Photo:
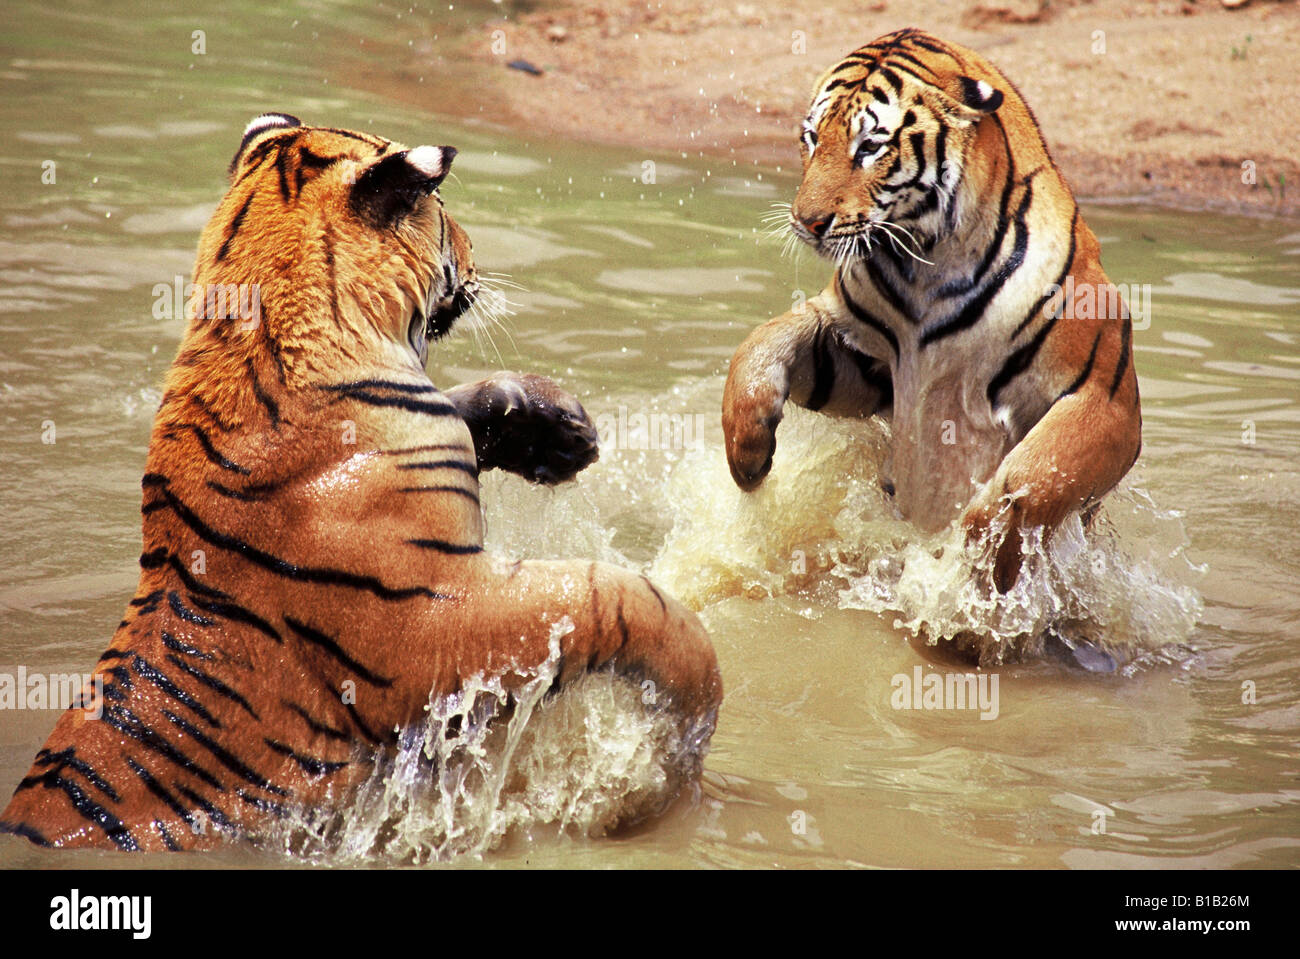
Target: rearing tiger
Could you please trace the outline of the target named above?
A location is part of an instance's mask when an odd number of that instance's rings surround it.
[[[407,148],[370,134],[304,126],[294,117],[269,113],[250,123],[230,168],[232,186],[201,236],[194,276],[197,289],[252,287],[260,291],[260,319],[194,307],[154,425],[143,484],[143,547],[139,588],[94,674],[103,688],[63,715],[0,819],[0,829],[46,845],[170,851],[214,842],[219,833],[256,833],[262,818],[346,796],[401,727],[421,719],[432,694],[452,694],[468,677],[499,675],[511,690],[548,657],[553,625],[568,617],[555,686],[604,666],[657,687],[656,701],[699,746],[707,742],[722,694],[714,652],[697,618],[641,577],[594,562],[507,562],[483,551],[478,473],[499,466],[548,483],[569,477],[595,459],[595,432],[582,406],[546,378],[506,373],[440,393],[423,370],[429,340],[447,332],[480,292],[468,240],[437,194],[456,151],[448,146]]]
[[[1020,530],[1042,526],[1050,533],[1071,511],[1090,508],[1128,472],[1140,452],[1141,419],[1128,313],[1101,268],[1098,244],[1048,151],[1032,113],[1012,84],[980,54],[913,29],[882,37],[856,50],[820,78],[802,129],[803,178],[789,216],[793,233],[837,266],[829,286],[799,309],[764,324],[747,338],[732,359],[724,394],[723,421],[729,465],[736,484],[749,491],[759,485],[771,467],[776,431],[787,398],[809,409],[845,416],[890,415],[893,447],[881,483],[907,519],[932,532],[959,518],[971,539],[1005,528],[996,553],[993,581],[1006,592],[1021,569]]]

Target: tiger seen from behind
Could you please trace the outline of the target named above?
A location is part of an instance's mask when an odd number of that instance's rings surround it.
[[[450,147],[406,147],[370,134],[303,124],[287,114],[266,114],[250,123],[230,167],[231,186],[201,236],[194,275],[196,287],[255,285],[261,296],[257,322],[193,308],[156,417],[144,477],[140,585],[78,706],[64,713],[0,818],[0,829],[43,845],[148,850],[190,849],[257,832],[266,818],[345,799],[405,726],[422,720],[431,697],[453,694],[471,677],[497,676],[511,692],[551,661],[556,690],[589,671],[607,669],[656,691],[651,707],[671,717],[695,751],[682,757],[682,776],[696,773],[723,695],[715,655],[699,620],[643,577],[597,562],[511,561],[484,551],[478,473],[500,467],[548,484],[570,478],[596,458],[596,432],[580,404],[546,377],[501,373],[479,382],[439,391],[424,372],[428,349],[481,294],[468,237],[445,208],[438,190],[457,151]]]

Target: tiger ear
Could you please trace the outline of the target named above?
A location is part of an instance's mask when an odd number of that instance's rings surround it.
[[[968,76],[961,76],[959,80],[961,85],[962,100],[966,106],[985,114],[995,112],[1004,101],[1004,93],[983,80],[976,80]]]
[[[449,171],[457,150],[449,146],[422,146],[390,154],[368,167],[355,179],[351,194],[352,208],[376,229],[386,227],[412,212],[420,201],[437,190]]]
[[[945,89],[935,88],[940,109],[949,119],[965,125],[975,124],[985,116],[994,113],[1004,102],[1004,93],[985,81],[962,75],[955,77],[953,82]]]
[[[280,113],[266,113],[256,117],[249,122],[245,128],[238,148],[230,163],[228,172],[232,177],[242,157],[252,143],[267,133],[274,130],[298,128],[302,125],[299,119],[291,115]]]

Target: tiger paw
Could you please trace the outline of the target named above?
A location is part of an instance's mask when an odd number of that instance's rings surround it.
[[[551,485],[570,479],[598,458],[597,432],[588,414],[577,400],[546,376],[500,372],[482,381],[447,391],[473,436],[480,471],[498,468],[521,475],[529,481]]]
[[[743,491],[752,491],[758,487],[771,469],[776,445],[775,430],[781,419],[784,397],[757,398],[752,392],[741,395],[733,394],[729,380],[724,398],[723,425],[728,465],[734,481]]]

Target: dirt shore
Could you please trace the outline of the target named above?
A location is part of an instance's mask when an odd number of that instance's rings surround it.
[[[1038,117],[1057,161],[1080,196],[1235,212],[1300,216],[1300,152],[1293,111],[1300,105],[1300,5],[1293,0],[916,0],[826,0],[813,4],[758,0],[737,3],[679,0],[603,5],[560,1],[486,21],[463,53],[500,69],[492,90],[481,91],[508,125],[637,149],[729,156],[741,162],[798,168],[794,130],[818,74],[860,43],[903,26],[916,26],[982,51],[1016,83]],[[540,75],[519,70],[519,60],[540,69]]]

